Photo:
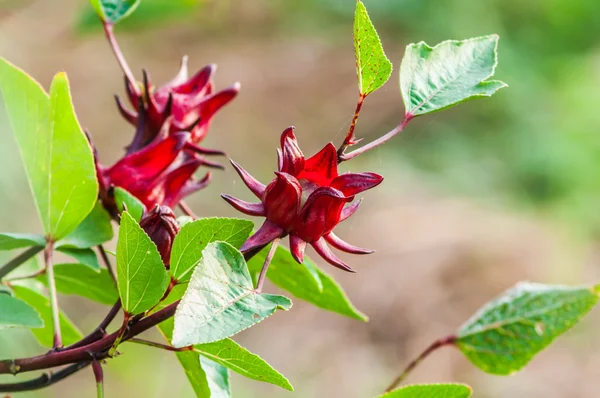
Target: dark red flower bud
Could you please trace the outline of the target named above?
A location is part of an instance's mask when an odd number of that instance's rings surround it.
[[[306,159],[300,149],[293,131],[294,127],[290,127],[284,131],[281,137],[281,150],[279,150],[278,171],[274,180],[267,187],[255,179],[236,163],[232,161],[232,164],[248,188],[260,199],[261,203],[249,203],[225,194],[221,196],[236,209],[248,215],[266,217],[265,222],[258,231],[245,242],[241,249],[244,253],[256,250],[275,239],[290,234],[290,250],[297,262],[302,263],[306,244],[310,244],[326,261],[335,266],[348,271],[353,270],[332,252],[327,243],[339,250],[356,254],[367,254],[373,251],[351,245],[340,239],[332,231],[339,223],[352,215],[358,208],[360,201],[348,204],[354,200],[355,195],[376,186],[382,182],[383,177],[374,173],[346,173],[338,175],[337,151],[334,145],[330,143],[314,156]]]
[[[139,223],[141,228],[144,230],[156,245],[163,261],[163,262],[168,269],[170,265],[170,255],[173,242],[180,229],[179,225],[173,212],[170,207],[156,205],[153,210],[143,216]]]

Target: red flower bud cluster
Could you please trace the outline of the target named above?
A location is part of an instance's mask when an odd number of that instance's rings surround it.
[[[225,194],[221,196],[236,209],[248,215],[267,217],[265,222],[258,231],[245,242],[241,249],[244,252],[257,250],[275,239],[289,235],[292,255],[299,263],[303,262],[305,248],[308,243],[330,264],[348,271],[353,271],[329,249],[328,244],[342,251],[358,254],[367,254],[373,251],[351,245],[342,240],[332,232],[337,225],[352,215],[358,208],[360,201],[352,203],[356,194],[374,187],[382,182],[383,177],[374,173],[350,173],[338,174],[338,161],[336,147],[330,142],[319,152],[306,160],[293,133],[294,128],[290,127],[284,131],[281,137],[281,150],[278,150],[279,160],[275,179],[266,186],[259,182],[236,163],[232,161],[233,166],[249,189],[260,199],[261,203],[249,203]]]
[[[179,72],[176,77],[162,87],[156,88],[151,84],[148,74],[144,71],[144,81],[140,93],[126,82],[127,93],[130,101],[137,111],[132,111],[126,108],[117,96],[117,103],[122,116],[136,127],[135,135],[127,150],[126,155],[111,167],[104,167],[97,162],[97,170],[103,202],[112,214],[117,214],[111,187],[121,187],[136,197],[149,209],[158,204],[174,207],[186,196],[203,188],[209,183],[211,176],[210,172],[198,181],[192,177],[200,166],[223,168],[220,164],[207,160],[206,155],[224,154],[223,152],[204,148],[199,145],[206,135],[212,118],[217,111],[233,99],[239,91],[238,84],[219,92],[213,93],[212,76],[216,70],[214,65],[207,66],[188,79],[187,58],[184,58]]]

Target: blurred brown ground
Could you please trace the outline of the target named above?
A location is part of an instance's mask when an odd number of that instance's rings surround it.
[[[322,264],[340,281],[355,304],[372,318],[365,324],[328,313],[295,299],[293,311],[275,316],[238,336],[239,341],[289,377],[297,392],[293,393],[233,375],[235,397],[368,397],[377,395],[406,364],[434,339],[454,332],[478,307],[518,281],[529,280],[550,283],[578,283],[598,278],[597,250],[584,246],[554,225],[524,214],[509,213],[494,203],[484,203],[440,193],[389,151],[378,150],[345,166],[357,170],[373,170],[387,176],[382,188],[366,193],[361,211],[339,228],[339,235],[350,242],[377,250],[369,257],[345,257],[359,273],[347,275]],[[220,29],[183,24],[119,35],[121,46],[135,72],[147,67],[157,85],[166,80],[176,71],[181,55],[189,54],[191,72],[213,61],[219,65],[215,84],[221,88],[239,80],[243,88],[238,98],[217,115],[206,145],[223,149],[262,181],[271,179],[279,133],[289,125],[295,124],[303,150],[310,155],[331,139],[338,144],[349,123],[356,96],[351,41],[341,42],[291,34],[269,34],[270,2],[253,0],[225,19]],[[101,34],[79,37],[73,33],[73,23],[80,0],[31,1],[17,11],[0,13],[0,54],[30,73],[47,87],[55,71],[66,70],[70,79],[76,108],[82,125],[90,130],[104,163],[114,162],[131,136],[132,130],[118,115],[111,95],[122,92],[122,76]],[[453,348],[442,349],[422,364],[407,382],[464,382],[473,386],[477,397],[484,398],[591,398],[600,396],[600,318],[597,312],[535,359],[527,369],[511,377],[495,377],[476,370]],[[192,397],[192,393],[175,358],[169,353],[126,345],[121,356],[106,367],[106,397]],[[37,228],[29,196],[8,130],[2,127],[0,182],[6,190],[0,197],[0,230],[27,231]],[[358,135],[383,133],[402,112],[396,73],[389,84],[368,101],[358,126]],[[212,186],[187,201],[199,215],[237,216],[218,196],[221,191],[250,199],[240,179],[229,169],[223,173],[217,172]],[[81,373],[49,389],[22,396],[41,397],[90,397],[95,395],[91,371]],[[69,314],[86,331],[91,330],[106,310],[83,301],[62,298]],[[13,341],[1,340],[16,355],[37,352],[35,341],[16,333]],[[392,41],[392,61],[398,66],[400,49],[415,37]],[[436,118],[416,122],[396,144],[417,133],[424,123],[435,124]],[[464,106],[477,107],[478,101]]]

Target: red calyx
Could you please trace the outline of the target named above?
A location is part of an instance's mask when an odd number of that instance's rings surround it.
[[[139,226],[145,231],[155,244],[167,269],[170,267],[170,255],[173,242],[180,229],[179,225],[173,212],[169,207],[156,205],[152,211],[144,215],[140,221]]]

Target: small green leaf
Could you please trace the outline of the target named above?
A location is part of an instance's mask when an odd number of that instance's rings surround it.
[[[471,397],[472,391],[469,386],[461,384],[426,384],[422,385],[411,385],[401,388],[380,396],[380,398],[466,398]]]
[[[303,264],[299,264],[294,260],[288,249],[279,246],[266,274],[270,281],[280,288],[287,291],[298,298],[307,301],[320,308],[363,321],[367,321],[368,317],[357,309],[356,309],[342,289],[333,278],[315,265],[313,261],[306,257]],[[249,260],[249,268],[253,272],[259,272],[269,249],[266,248]]]
[[[103,304],[110,305],[114,304],[119,298],[118,292],[110,275],[106,269],[101,269],[99,273],[92,270],[88,267],[81,264],[58,264],[54,266],[55,280],[57,291],[63,294],[72,295],[78,295]],[[36,279],[47,285],[47,277],[44,275],[39,275]]]
[[[142,0],[90,0],[90,3],[102,21],[110,24],[114,24],[131,14],[140,3]]]
[[[33,234],[9,233],[0,233],[0,250],[10,250],[27,247],[37,246],[44,247],[46,243],[44,236]]]
[[[230,398],[231,394],[230,379],[229,372],[227,368],[204,357],[200,357],[199,360],[200,364],[206,375],[206,379],[210,390],[210,398]]]
[[[493,80],[488,80],[494,73],[497,62],[497,47],[499,38],[496,34],[461,41],[449,40],[432,47],[423,42],[408,45],[402,62],[400,74],[401,88],[404,101],[406,114],[416,116],[438,111],[452,106],[464,101],[483,96],[490,96],[500,89],[507,86],[504,82]]]
[[[117,276],[119,291],[124,310],[133,315],[145,312],[159,302],[166,290],[169,279],[160,255],[156,246],[128,212],[122,212],[117,247]]]
[[[24,72],[0,57],[0,87],[10,122],[18,144],[35,201],[46,235],[53,240],[59,240],[71,233],[91,211],[96,201],[98,190],[95,167],[91,148],[77,120],[71,99],[68,80],[64,73],[58,74],[53,78],[49,96],[38,83]]]
[[[211,360],[236,372],[244,376],[254,380],[270,383],[281,387],[292,392],[293,388],[288,379],[278,372],[270,365],[257,355],[250,352],[231,339],[225,339],[215,342],[206,344],[194,345],[194,351]]]
[[[557,337],[575,325],[598,302],[598,294],[591,287],[574,287],[525,283],[519,283],[501,296],[483,307],[458,331],[456,344],[472,363],[484,371],[492,374],[505,375],[511,374],[521,369],[539,352],[547,346]]]
[[[375,91],[385,84],[391,75],[393,66],[385,54],[379,37],[371,21],[364,5],[361,1],[357,1],[354,20],[354,42],[358,80],[360,93],[365,96]]]
[[[57,242],[55,248],[77,248],[81,249],[90,248],[106,242],[113,238],[113,231],[111,223],[111,217],[98,200],[90,213],[74,231],[65,238]]]
[[[57,251],[61,252],[75,259],[82,264],[87,266],[96,272],[100,272],[101,268],[96,254],[92,249],[81,249],[62,247],[57,249]]]
[[[293,303],[286,297],[255,292],[243,255],[230,244],[223,242],[215,242],[208,245],[203,252],[201,262],[195,269],[186,291],[176,311],[172,345],[179,347],[214,342],[231,336],[261,321],[272,314],[278,309],[288,310]]]
[[[127,210],[134,219],[135,221],[139,222],[146,211],[146,209],[144,205],[141,201],[124,189],[119,187],[115,187],[114,192],[114,197],[118,211],[122,213],[126,207]]]
[[[205,218],[185,224],[175,238],[172,248],[171,255],[171,266],[170,271],[173,278],[181,283],[189,280],[193,270],[200,260],[203,251],[209,243],[217,241],[223,241],[228,243],[237,248],[239,248],[250,235],[253,227],[253,223],[246,220],[231,218]]]
[[[37,311],[43,320],[44,327],[39,329],[31,329],[32,332],[41,345],[48,347],[53,347],[53,337],[52,314],[49,300],[37,292],[22,286],[13,285],[12,287],[16,297],[22,300]],[[67,346],[79,341],[83,336],[80,331],[76,328],[68,317],[61,311],[59,315],[63,344]]]
[[[15,327],[40,328],[44,326],[44,322],[40,317],[36,310],[21,300],[4,293],[0,293],[0,329],[7,327]]]

